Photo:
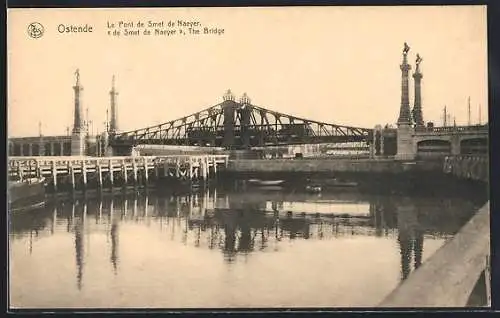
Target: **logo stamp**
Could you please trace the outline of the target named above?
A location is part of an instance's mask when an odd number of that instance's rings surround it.
[[[29,36],[33,38],[38,38],[42,37],[44,33],[44,29],[43,25],[37,22],[34,22],[30,24],[29,23],[27,31]]]

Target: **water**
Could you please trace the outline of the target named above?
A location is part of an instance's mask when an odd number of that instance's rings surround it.
[[[249,189],[245,191],[211,189],[183,195],[159,194],[116,195],[97,199],[64,200],[37,211],[12,216],[10,232],[10,296],[11,308],[126,308],[279,307],[330,307],[375,306],[417,267],[427,259],[468,220],[485,201],[469,197],[404,197],[346,192],[317,194]],[[332,213],[351,217],[331,218]],[[288,218],[285,211],[293,211],[294,217]],[[301,211],[308,213],[304,218],[300,216]],[[278,210],[279,222],[273,212]]]

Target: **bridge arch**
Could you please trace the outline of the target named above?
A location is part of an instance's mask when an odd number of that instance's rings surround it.
[[[484,137],[478,137],[474,138],[462,139],[460,142],[460,154],[487,154],[488,152],[488,138]]]
[[[451,142],[447,140],[437,139],[429,139],[427,140],[422,140],[417,143],[417,156],[422,157],[438,157],[445,156],[451,154]]]

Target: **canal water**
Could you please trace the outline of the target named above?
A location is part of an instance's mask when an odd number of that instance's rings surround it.
[[[58,199],[40,210],[12,215],[10,221],[10,305],[14,308],[171,308],[269,307],[354,307],[375,306],[417,267],[424,262],[465,224],[486,199],[475,195],[419,196],[374,195],[352,191],[334,191],[314,194],[291,190],[258,188],[212,188],[177,194],[158,192],[107,195],[99,198]]]

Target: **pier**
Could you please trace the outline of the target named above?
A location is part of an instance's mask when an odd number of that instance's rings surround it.
[[[274,172],[291,173],[295,172],[308,173],[334,172],[371,173],[383,173],[398,174],[410,171],[435,171],[441,169],[441,164],[437,161],[406,162],[396,161],[392,159],[380,159],[376,160],[368,159],[352,159],[308,158],[295,160],[287,159],[275,159],[271,160],[259,159],[254,159],[230,160],[227,171],[234,172],[265,172],[270,173]]]
[[[167,179],[190,182],[197,181],[205,182],[216,176],[219,167],[226,167],[228,162],[228,156],[224,155],[186,155],[182,156],[145,156],[111,157],[104,158],[92,157],[10,157],[8,171],[10,178],[19,179],[42,177],[46,179],[49,187],[55,192],[63,186],[70,186],[71,190],[94,188],[100,189],[131,185],[145,187],[153,180],[158,181]]]

